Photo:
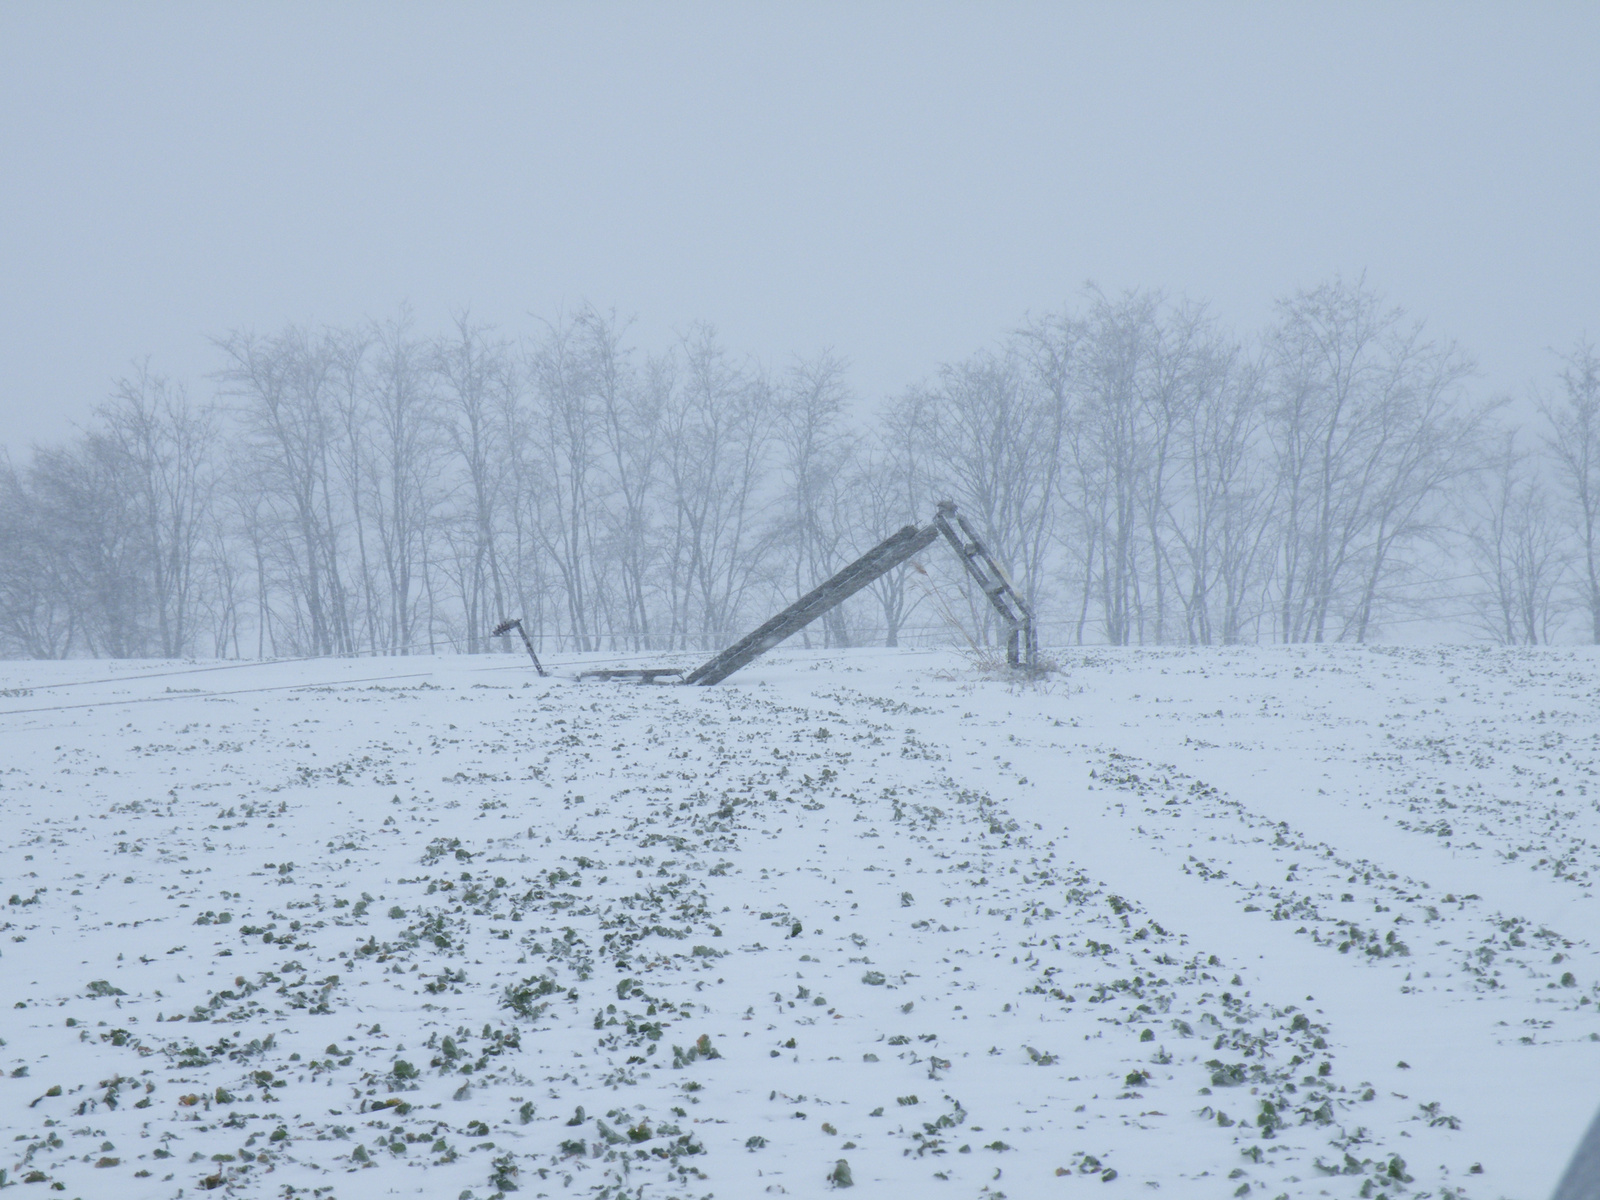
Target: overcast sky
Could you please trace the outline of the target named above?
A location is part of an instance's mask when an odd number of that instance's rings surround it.
[[[0,442],[15,449],[68,434],[138,357],[208,393],[209,334],[386,316],[407,300],[428,329],[462,306],[512,332],[586,300],[640,317],[640,339],[659,344],[696,318],[714,323],[732,347],[774,365],[826,346],[849,358],[856,390],[870,401],[998,338],[1025,316],[1073,301],[1086,281],[1203,297],[1242,332],[1266,322],[1274,298],[1337,273],[1359,274],[1475,356],[1485,390],[1519,391],[1552,368],[1548,350],[1600,327],[1600,4],[842,4],[84,4],[0,1]]]

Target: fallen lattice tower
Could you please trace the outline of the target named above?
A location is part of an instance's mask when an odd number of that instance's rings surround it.
[[[951,501],[940,502],[932,520],[924,526],[906,525],[773,617],[689,673],[676,668],[604,669],[585,672],[578,677],[653,683],[674,676],[683,676],[677,682],[710,686],[722,681],[925,549],[941,537],[954,549],[967,571],[1001,619],[1006,632],[1007,663],[1017,670],[1031,672],[1037,667],[1037,637],[1032,612],[1006,572]]]

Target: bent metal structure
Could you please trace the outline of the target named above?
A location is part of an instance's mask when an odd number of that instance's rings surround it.
[[[926,526],[906,525],[772,618],[682,678],[679,682],[707,686],[719,683],[893,569],[899,567],[942,536],[955,551],[1006,627],[1007,663],[1020,670],[1033,671],[1037,662],[1037,641],[1032,612],[1000,563],[992,556],[952,501],[940,502],[934,517]],[[627,679],[646,682],[682,672],[663,668],[598,670],[584,673],[579,678]]]

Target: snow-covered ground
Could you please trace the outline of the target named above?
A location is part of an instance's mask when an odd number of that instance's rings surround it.
[[[1546,1196],[1600,1099],[1600,658],[1593,650],[1312,648],[1070,652],[1046,684],[1017,685],[954,652],[780,650],[717,688],[653,687],[532,677],[527,663],[504,657],[279,664],[170,676],[180,664],[0,663],[0,1114],[5,1182],[78,1197],[264,1196],[815,1196],[846,1183],[881,1196]]]

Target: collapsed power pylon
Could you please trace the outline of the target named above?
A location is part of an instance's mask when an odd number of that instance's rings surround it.
[[[946,539],[962,560],[963,564],[1005,623],[1007,631],[1007,660],[1009,665],[1032,673],[1038,670],[1037,634],[1032,612],[999,560],[993,557],[951,501],[940,502],[935,519]],[[949,523],[951,517],[966,539],[957,538]]]
[[[519,633],[539,676],[546,677],[547,673],[540,663],[535,652],[531,639],[523,626],[520,618],[514,618],[502,622],[491,631],[491,636],[504,636],[514,629]]]
[[[1014,667],[1031,671],[1037,664],[1037,640],[1032,613],[1004,570],[950,501],[941,502],[932,521],[924,526],[906,525],[778,614],[685,676],[682,682],[709,686],[720,682],[927,547],[941,536],[949,543],[1006,626],[1007,662]]]
[[[942,501],[927,526],[906,525],[750,633],[686,675],[681,668],[604,668],[581,673],[578,678],[655,683],[672,676],[683,676],[678,683],[707,686],[719,683],[943,537],[957,554],[969,574],[1000,617],[1006,632],[1007,662],[1011,667],[1031,673],[1037,669],[1037,639],[1032,612],[998,560],[993,557],[953,502]],[[541,677],[545,675],[519,618],[503,622],[493,632],[495,636],[518,630]]]

